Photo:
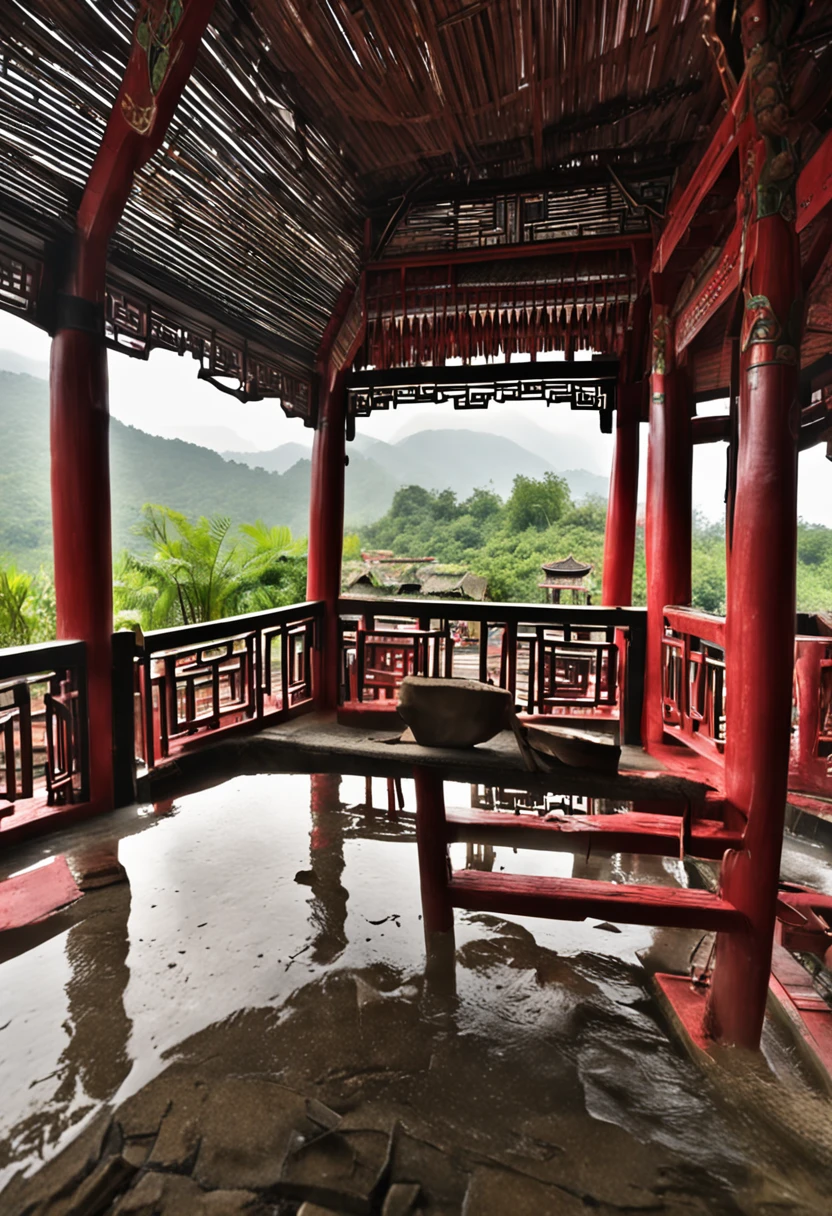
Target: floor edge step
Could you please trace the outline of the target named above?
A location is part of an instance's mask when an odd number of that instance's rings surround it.
[[[590,880],[467,871],[454,871],[447,888],[452,906],[461,909],[576,921],[593,918],[619,923],[664,927],[682,927],[706,930],[740,930],[746,926],[746,919],[735,907],[718,896],[702,890],[637,884],[621,884]]]
[[[729,831],[719,820],[693,820],[682,838],[683,822],[680,816],[632,812],[603,815],[573,815],[552,819],[500,811],[449,808],[446,813],[449,842],[461,841],[568,852],[624,853],[674,857],[687,856],[720,861],[726,850],[739,847],[742,833]]]

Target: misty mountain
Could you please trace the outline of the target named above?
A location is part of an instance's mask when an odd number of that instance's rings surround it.
[[[146,501],[170,506],[190,516],[228,514],[236,524],[262,519],[269,525],[287,524],[297,536],[308,532],[310,461],[299,460],[283,475],[224,460],[218,453],[193,444],[156,437],[111,418],[110,437],[113,550],[137,546],[132,530]],[[32,571],[52,561],[51,534],[48,385],[44,380],[0,370],[0,502],[0,560],[9,560]],[[350,466],[354,474],[346,489],[345,526],[353,528],[381,517],[389,507],[397,484],[376,463],[353,452]]]
[[[546,458],[502,436],[470,429],[450,428],[417,431],[391,443],[359,434],[348,447],[350,466],[347,471],[348,492],[366,472],[364,461],[371,462],[395,485],[417,484],[432,490],[452,489],[460,500],[468,497],[476,487],[490,487],[504,499],[510,494],[514,478],[518,474],[540,479],[547,471],[555,471],[564,476],[576,501],[591,495],[607,496],[608,478],[581,468],[565,468],[562,461],[547,457],[550,451],[555,457],[561,453],[561,439],[531,424],[546,441]],[[298,443],[288,443],[267,452],[225,454],[227,458],[278,472],[289,470],[294,460],[308,458],[309,452]]]
[[[39,360],[22,355],[14,351],[3,349],[0,353],[0,368],[18,374],[25,374],[39,379],[48,380],[49,374],[49,364],[44,360]]]
[[[162,437],[170,439],[180,438],[189,443],[202,447],[211,449],[219,454],[223,454],[223,449],[230,448],[234,449],[247,447],[247,441],[235,431],[229,427],[219,425],[199,424],[183,425],[179,424],[174,427],[161,427]],[[257,454],[252,452],[252,456]]]
[[[311,447],[295,442],[288,442],[268,451],[226,451],[222,452],[223,459],[245,464],[253,468],[262,468],[270,472],[283,473],[290,469],[298,460],[310,460]]]
[[[492,404],[486,413],[481,415],[483,431],[507,439],[548,462],[549,466],[558,469],[595,469],[597,461],[597,449],[586,436],[564,433],[556,434],[506,405]],[[413,413],[396,432],[393,441],[394,445],[420,431],[427,430],[441,430],[445,432],[464,431],[469,429],[459,411],[438,409]],[[550,417],[560,410],[568,413],[568,406],[553,406]],[[597,428],[597,421],[591,418],[590,423]],[[541,412],[547,408],[541,403]]]

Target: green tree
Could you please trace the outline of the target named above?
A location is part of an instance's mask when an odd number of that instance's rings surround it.
[[[503,507],[502,501],[495,492],[481,488],[476,488],[469,497],[460,504],[460,510],[463,515],[471,515],[480,525],[500,514]]]
[[[397,489],[388,513],[391,518],[401,522],[408,520],[414,521],[433,516],[433,497],[429,491],[419,486],[411,485]]]
[[[507,503],[507,523],[516,532],[521,532],[531,527],[541,530],[549,527],[558,520],[570,504],[568,485],[564,479],[548,471],[541,480],[521,475],[515,476],[512,492]]]

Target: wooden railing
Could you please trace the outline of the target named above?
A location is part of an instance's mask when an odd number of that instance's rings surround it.
[[[832,637],[797,636],[795,644],[794,700],[795,705],[789,775],[789,787],[792,791],[832,799]]]
[[[85,649],[83,642],[56,642],[0,650],[0,815],[3,806],[41,797],[50,805],[84,802],[87,798],[88,766]]]
[[[669,607],[664,610],[662,710],[665,732],[707,756],[722,763],[728,723],[727,696],[725,677],[725,619],[683,608]],[[832,637],[798,635],[795,640],[792,729],[789,775],[789,791],[832,800]],[[798,628],[806,628],[812,617],[798,615]]]
[[[312,652],[317,643],[324,606],[318,601],[200,624],[149,632],[134,655],[135,735],[137,752],[149,769],[210,733],[247,724],[257,726],[279,721],[312,706]]]
[[[699,752],[713,758],[721,758],[725,744],[725,622],[723,618],[685,608],[667,607],[664,611],[662,682],[662,712],[665,731],[676,736]]]
[[[400,681],[408,674],[466,677],[490,682],[511,690],[517,704],[529,713],[583,715],[596,718],[621,718],[625,742],[640,743],[640,722],[643,688],[646,615],[644,609],[532,604],[476,603],[460,601],[340,599],[340,679],[342,704],[353,705],[394,701]]]

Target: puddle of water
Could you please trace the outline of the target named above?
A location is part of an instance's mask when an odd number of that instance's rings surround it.
[[[386,785],[375,782],[376,809],[366,810],[364,778],[273,775],[241,778],[177,800],[171,815],[119,818],[123,834],[111,842],[128,880],[87,894],[72,911],[72,924],[0,964],[0,1093],[0,1188],[15,1169],[45,1159],[103,1102],[119,1103],[173,1063],[252,1075],[275,1074],[306,1092],[317,1086],[327,1099],[399,1105],[433,1134],[527,1161],[560,1161],[580,1193],[594,1194],[587,1179],[613,1162],[644,1200],[679,1193],[702,1196],[706,1211],[753,1211],[755,1197],[794,1195],[799,1167],[750,1111],[739,1115],[671,1045],[651,1006],[638,954],[668,947],[686,957],[688,936],[629,925],[617,932],[582,923],[456,914],[455,962],[436,983],[426,981],[411,783],[404,782],[406,810],[393,821],[386,816]],[[516,872],[670,884],[687,882],[683,866],[672,860],[618,855],[612,859],[459,844],[452,847],[453,864]],[[86,838],[78,832],[65,849],[71,865],[83,865]],[[448,786],[448,805],[468,805],[469,788]],[[738,1208],[728,1198],[731,1188],[753,1198]],[[832,885],[826,860],[812,852],[810,856]]]
[[[781,867],[781,876],[784,880],[804,885],[828,895],[832,894],[832,867],[829,863],[829,851],[823,844],[786,833],[784,840]]]

